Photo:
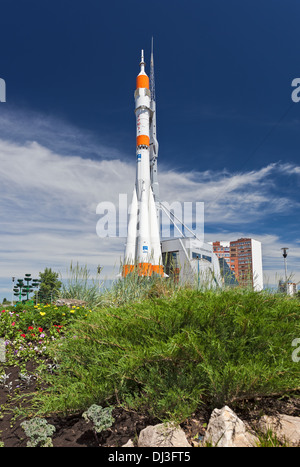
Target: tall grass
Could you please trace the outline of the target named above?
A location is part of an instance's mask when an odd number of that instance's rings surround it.
[[[174,280],[154,275],[150,277],[141,277],[135,269],[132,273],[125,277],[117,279],[109,290],[104,291],[97,303],[98,306],[105,306],[118,307],[126,304],[138,302],[148,298],[163,296],[170,296],[180,289],[180,287]]]
[[[86,302],[88,306],[94,305],[99,302],[101,293],[99,289],[99,280],[92,279],[90,272],[86,266],[80,266],[78,262],[74,266],[72,261],[69,268],[67,271],[67,278],[62,282],[62,286],[60,292],[60,297],[67,299],[75,299],[82,300]]]
[[[103,288],[104,282],[100,283],[100,275],[94,280],[87,266],[80,266],[77,262],[74,266],[72,261],[67,271],[67,278],[63,281],[60,293],[60,298],[73,299],[77,299],[85,301],[88,306],[97,307],[113,307],[143,300],[154,296],[169,295],[175,292],[180,287],[174,280],[154,275],[150,277],[141,277],[136,270],[124,278],[119,274],[110,288]]]
[[[129,303],[117,308],[100,308],[91,313],[87,321],[75,323],[68,338],[54,350],[60,366],[58,373],[52,379],[48,391],[39,399],[44,411],[84,410],[93,403],[106,404],[121,404],[132,409],[145,411],[161,419],[170,418],[182,421],[203,404],[215,407],[233,403],[241,398],[286,393],[300,389],[300,366],[292,360],[292,340],[300,336],[300,305],[298,300],[268,293],[238,290],[216,291],[198,291],[180,288],[176,293]]]

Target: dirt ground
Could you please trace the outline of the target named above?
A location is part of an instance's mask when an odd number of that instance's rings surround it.
[[[84,420],[81,413],[63,417],[55,416],[47,417],[47,421],[55,426],[56,430],[53,436],[53,447],[122,447],[130,438],[136,444],[140,431],[148,425],[154,425],[161,422],[147,415],[125,410],[117,407],[112,414],[115,420],[113,426],[101,434],[96,436],[92,429],[92,425]],[[36,380],[32,378],[25,383],[19,379],[19,369],[15,367],[9,367],[4,370],[9,377],[6,385],[0,384],[0,441],[7,447],[26,447],[27,439],[20,423],[25,420],[22,416],[16,417],[12,409],[18,406],[23,407],[30,406],[30,399],[25,395],[36,390]],[[265,414],[269,415],[277,413],[282,413],[295,416],[300,416],[300,400],[299,396],[293,398],[281,397],[274,397],[258,398],[240,402],[230,406],[242,420],[253,423]],[[196,446],[205,433],[205,427],[209,420],[212,410],[211,408],[204,407],[180,425],[185,432],[186,436],[192,446]],[[29,363],[27,369],[29,374],[33,369]],[[21,396],[20,400],[16,402],[14,394]]]

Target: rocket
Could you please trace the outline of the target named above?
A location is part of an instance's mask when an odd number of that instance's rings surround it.
[[[136,179],[129,214],[127,237],[122,275],[125,277],[136,268],[140,276],[164,275],[159,230],[159,200],[157,176],[157,159],[158,145],[156,137],[156,119],[153,58],[153,43],[152,41],[151,62],[151,69],[153,85],[149,90],[149,78],[145,72],[144,51],[141,51],[140,71],[136,79],[136,89],[134,94],[136,122]]]

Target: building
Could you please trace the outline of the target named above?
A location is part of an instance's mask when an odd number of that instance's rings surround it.
[[[162,251],[162,257],[165,274],[178,280],[182,283],[188,284],[192,284],[197,281],[199,287],[212,288],[222,285],[218,256],[214,254],[212,245],[201,241],[195,238],[186,237],[174,238],[161,241]]]
[[[297,284],[295,283],[289,282],[289,281],[287,282],[283,280],[279,280],[278,288],[278,292],[281,293],[285,293],[288,295],[292,296],[296,294],[297,292]]]
[[[229,267],[230,265],[230,242],[214,242],[213,245],[213,250],[216,255],[217,253],[218,258],[224,258],[224,259]]]
[[[229,264],[228,263],[223,257],[219,258],[220,271],[223,285],[228,286],[237,286],[239,285],[234,273],[230,268]]]
[[[258,291],[263,289],[262,253],[261,250],[261,242],[250,238],[241,238],[235,241],[225,242],[217,241],[213,243],[213,252],[218,256],[219,260],[225,260],[231,271],[234,273],[239,285],[244,286],[251,286]]]

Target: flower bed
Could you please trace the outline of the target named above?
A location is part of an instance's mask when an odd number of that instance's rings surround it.
[[[19,304],[14,307],[0,310],[0,338],[5,339],[5,360],[7,364],[17,364],[30,358],[48,356],[48,346],[49,342],[65,335],[68,328],[68,324],[76,319],[84,320],[92,310],[80,306],[75,306],[71,308],[67,306],[62,306],[58,307],[52,304],[22,305]]]

